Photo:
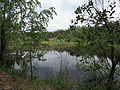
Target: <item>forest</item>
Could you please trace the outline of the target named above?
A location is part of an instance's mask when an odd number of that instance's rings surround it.
[[[87,3],[78,6],[74,11],[74,13],[76,16],[73,20],[71,17],[71,25],[66,29],[61,29],[54,31],[48,31],[47,28],[50,21],[54,19],[55,15],[57,17],[56,7],[51,7],[47,9],[42,9],[40,0],[0,0],[0,89],[3,90],[119,90],[120,88],[120,16],[119,18],[120,13],[116,13],[118,12],[116,8],[120,9],[120,2],[116,0],[87,0]],[[40,9],[40,12],[36,11],[36,7]]]

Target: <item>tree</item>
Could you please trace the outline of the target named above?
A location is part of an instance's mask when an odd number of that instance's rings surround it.
[[[0,47],[0,61],[3,61],[3,57],[5,53],[7,46],[8,43],[7,40],[9,37],[9,35],[10,33],[15,31],[16,29],[18,30],[20,30],[16,28],[19,28],[19,25],[18,25],[20,21],[19,20],[19,16],[21,12],[25,13],[27,11],[25,10],[26,6],[25,8],[26,1],[22,0],[21,1],[11,0],[1,0],[0,3],[0,35],[1,33],[0,38],[0,42],[1,40]],[[21,11],[21,9],[23,10],[25,11]],[[23,7],[20,7],[21,6]]]
[[[41,5],[39,1],[37,0],[1,0],[0,3],[0,34],[0,42],[1,40],[0,47],[0,61],[4,61],[4,55],[6,55],[5,52],[7,48],[8,44],[8,40],[12,41],[16,46],[20,44],[21,45],[22,45],[25,43],[23,43],[24,41],[21,43],[24,37],[23,38],[25,32],[28,32],[29,34],[30,40],[29,45],[30,45],[34,42],[35,39],[34,36],[36,32],[40,34],[45,30],[46,30],[47,24],[50,18],[53,19],[53,14],[55,14],[57,13],[53,10],[56,9],[52,7],[48,9],[44,10],[39,13],[40,12],[35,11],[36,7],[41,7]],[[10,40],[9,37],[10,39],[9,35],[10,36],[14,38],[14,40]],[[19,46],[21,47],[23,46]]]
[[[85,39],[81,45],[81,46],[86,48],[83,50],[91,56],[97,55],[96,54],[98,51],[99,50],[104,54],[106,58],[105,60],[107,60],[109,65],[108,64],[110,70],[108,78],[108,81],[107,90],[111,90],[112,89],[114,77],[116,69],[116,67],[119,63],[120,61],[119,57],[120,58],[115,47],[116,41],[116,36],[119,32],[120,26],[120,24],[117,24],[120,21],[115,21],[115,17],[112,15],[115,14],[116,1],[112,0],[112,3],[111,0],[105,0],[106,4],[104,2],[104,0],[100,0],[100,1],[95,0],[95,4],[93,0],[89,0],[88,5],[84,4],[84,5],[77,8],[75,12],[77,15],[76,19],[74,23],[79,23],[80,20],[82,24],[83,23],[87,25],[87,29],[84,34],[85,38]],[[109,63],[108,56],[110,59],[110,61],[112,64]],[[108,5],[107,8],[105,5]],[[102,59],[101,62],[103,61]],[[114,24],[115,22],[116,24]],[[100,7],[101,6],[103,7]]]
[[[29,44],[29,50],[28,48],[29,54],[29,58],[31,70],[31,79],[33,79],[33,70],[32,65],[33,67],[32,62],[32,61],[34,57],[32,54],[37,52],[36,51],[32,49],[34,46],[35,48],[35,38],[34,38],[36,34],[36,32],[42,34],[42,31],[43,33],[46,29],[47,24],[50,18],[53,19],[53,14],[55,14],[57,13],[53,10],[56,8],[51,7],[51,8],[47,10],[47,9],[42,11],[39,13],[35,11],[35,7],[30,5],[33,3],[31,1],[27,2],[29,3],[28,6],[30,7],[30,11],[26,14],[27,16],[26,15],[27,19],[26,26],[27,30],[29,33],[28,38],[29,36],[28,46]],[[38,1],[36,4],[37,5],[39,5]],[[40,56],[38,54],[36,55]],[[38,52],[37,50],[38,53],[40,52]]]

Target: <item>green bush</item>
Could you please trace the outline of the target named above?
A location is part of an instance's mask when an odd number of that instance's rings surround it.
[[[49,42],[45,41],[44,41],[40,44],[44,47],[50,47],[50,46]]]
[[[80,42],[80,39],[79,38],[75,38],[75,37],[70,40],[73,42]]]

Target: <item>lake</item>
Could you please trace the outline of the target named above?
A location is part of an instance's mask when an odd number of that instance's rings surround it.
[[[65,52],[60,52],[54,50],[48,51],[44,54],[43,59],[45,59],[45,61],[39,61],[37,58],[33,60],[33,66],[36,66],[33,68],[34,74],[33,72],[34,76],[36,76],[40,78],[53,78],[57,76],[60,72],[64,73],[64,75],[66,79],[75,80],[81,78],[79,79],[83,79],[87,73],[87,71],[86,73],[83,69],[83,71],[79,71],[76,67],[76,65],[79,61],[81,58],[82,57],[78,57],[70,55],[68,52],[64,51]],[[16,69],[20,67],[17,65],[15,65]],[[30,70],[30,66],[29,69],[27,70]],[[29,67],[29,62],[28,65]],[[30,72],[29,73],[30,75]]]

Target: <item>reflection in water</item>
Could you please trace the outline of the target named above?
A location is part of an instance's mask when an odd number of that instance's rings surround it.
[[[79,60],[82,58],[80,57],[72,56],[67,52],[63,51],[65,52],[60,52],[52,50],[50,52],[49,50],[46,54],[45,52],[45,55],[42,57],[47,60],[43,61],[39,61],[37,58],[33,60],[33,66],[36,66],[32,69],[35,69],[33,70],[34,72],[34,76],[37,76],[41,78],[45,77],[46,78],[53,78],[57,75],[59,74],[57,73],[62,73],[60,72],[64,73],[65,77],[68,81],[68,79],[74,80],[80,78],[80,79],[84,77],[85,73],[84,71],[78,71],[78,69],[76,67],[76,63],[80,61]],[[15,63],[15,67],[16,69],[20,68],[20,66],[16,64]],[[30,72],[29,73],[30,68],[29,63],[28,64],[28,75]],[[27,53],[26,51],[25,54]]]
[[[81,77],[83,76],[82,73],[79,72],[76,68],[76,64],[78,61],[78,57],[74,56],[72,56],[67,52],[63,51],[65,52],[59,52],[52,50],[53,51],[49,51],[44,55],[44,59],[45,57],[46,61],[38,61],[36,58],[34,61],[35,64],[37,62],[36,66],[37,70],[37,73],[34,73],[38,75],[36,76],[43,77],[52,77],[56,76],[59,72],[64,72],[66,79],[74,79],[81,76]]]

